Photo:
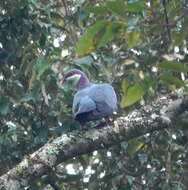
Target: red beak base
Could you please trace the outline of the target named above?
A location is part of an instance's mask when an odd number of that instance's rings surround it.
[[[64,77],[61,81],[60,79],[60,83],[63,84],[67,81],[66,80]]]

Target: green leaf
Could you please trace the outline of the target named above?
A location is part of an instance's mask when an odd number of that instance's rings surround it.
[[[122,98],[121,100],[121,104],[120,104],[122,108],[127,107],[131,105],[140,100],[142,96],[146,93],[147,89],[145,84],[136,84],[133,86],[129,87],[125,93],[124,93]]]
[[[0,113],[3,115],[7,115],[8,112],[10,108],[10,102],[8,98],[1,97],[0,104]]]
[[[37,78],[38,80],[41,76],[49,67],[50,66],[48,60],[47,60],[44,58],[40,58],[37,60],[36,69],[37,74]]]
[[[42,34],[40,38],[39,43],[41,47],[44,47],[47,39],[45,34]]]
[[[63,20],[64,18],[60,13],[56,12],[51,12],[50,14],[52,15],[50,15],[52,18],[61,19]]]
[[[113,22],[111,23],[110,23],[106,26],[106,30],[104,34],[100,40],[97,46],[97,48],[99,48],[103,46],[110,40],[114,38],[114,37],[117,33],[117,29],[121,27],[125,27],[126,26],[121,23]]]
[[[111,11],[114,13],[119,14],[117,15],[123,16],[125,12],[137,12],[141,11],[146,8],[145,3],[147,1],[143,0],[142,0],[130,3],[125,4],[123,0],[118,0],[114,1],[110,1],[106,2],[106,7]]]
[[[134,177],[132,176],[127,175],[126,177],[128,181],[129,185],[132,185],[134,180]]]
[[[79,180],[80,180],[81,176],[79,175],[73,174],[70,174],[66,175],[66,176],[64,180],[66,182],[75,182]]]
[[[162,184],[161,190],[171,190],[171,186],[168,184]]]
[[[99,20],[101,21],[98,21],[93,25],[86,30],[86,31],[82,36],[79,41],[77,45],[77,54],[79,55],[83,55],[89,53],[95,49],[94,45],[95,45],[94,41],[95,41],[94,39],[99,32],[104,29],[106,25],[108,22],[103,20]]]
[[[92,13],[100,15],[105,16],[108,14],[108,9],[107,11],[106,7],[102,6],[96,6],[94,7],[88,7],[83,10],[84,11],[88,13]]]
[[[30,2],[33,6],[37,8],[38,6],[37,0],[31,0]]]
[[[128,154],[131,156],[132,156],[137,152],[143,147],[144,143],[143,143],[137,139],[133,139],[129,141],[129,145],[127,149]]]
[[[164,62],[160,62],[158,66],[159,68],[169,70],[176,72],[188,72],[188,68],[186,64],[187,63],[183,63],[175,61],[162,61]]]
[[[121,88],[124,93],[126,93],[127,90],[129,86],[129,84],[127,80],[128,79],[123,79],[121,83]]]
[[[145,4],[145,0],[141,0],[136,2],[131,3],[127,3],[125,6],[125,10],[131,12],[137,12],[141,11],[146,8]]]
[[[20,102],[26,102],[31,101],[35,101],[35,97],[34,97],[30,94],[28,94],[24,96],[20,99]]]
[[[138,154],[139,159],[141,163],[142,164],[146,163],[148,160],[148,155],[144,153],[140,154]]]
[[[131,32],[125,35],[125,39],[127,40],[128,46],[129,49],[141,43],[142,41],[140,35],[141,37],[140,32],[134,31]]]
[[[168,74],[165,74],[160,77],[160,78],[164,84],[168,86],[169,85],[174,85],[178,87],[180,87],[185,86],[184,82],[179,79],[178,78]]]
[[[91,56],[84,56],[86,57],[82,57],[75,60],[74,61],[75,64],[90,64],[95,61],[93,59]]]
[[[132,190],[132,185],[131,185],[128,183],[124,185],[122,185],[122,189],[120,190]],[[127,176],[126,176],[127,178],[129,177]]]
[[[183,42],[187,35],[188,25],[187,21],[186,23],[184,23],[181,27],[181,29],[177,31],[178,30],[173,31],[172,34],[172,38],[174,42],[173,43],[178,46],[180,46],[184,43]],[[177,15],[177,12],[176,13]]]
[[[48,133],[48,129],[44,127],[39,127],[38,129],[37,127],[36,133],[37,131],[37,135],[41,137],[42,139],[42,137],[45,138],[46,138]]]
[[[115,1],[110,1],[106,2],[106,5],[105,5],[108,9],[117,14],[122,15],[125,13],[125,4],[123,0],[117,0]]]

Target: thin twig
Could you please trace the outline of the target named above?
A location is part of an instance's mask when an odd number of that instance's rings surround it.
[[[171,43],[171,33],[169,25],[169,21],[167,13],[166,2],[166,0],[163,0],[164,14],[165,15],[166,27],[168,35],[169,40]]]
[[[68,26],[67,27],[69,31],[69,33],[72,39],[71,40],[73,43],[75,45],[77,41],[76,32],[75,34],[76,29],[75,31],[73,24],[71,24],[71,22],[66,23],[68,24],[64,24]],[[66,4],[65,0],[62,0],[64,8],[65,8],[65,15],[66,13],[65,17],[69,20],[70,20],[72,14],[69,8],[68,7],[67,2]]]
[[[171,164],[172,166],[171,158],[172,154],[171,156],[171,145],[172,147],[171,143],[170,141],[167,147],[166,158],[166,183],[169,184],[170,184],[171,178],[172,177],[171,174]],[[170,140],[171,142],[172,130],[170,127],[168,130],[168,137]]]

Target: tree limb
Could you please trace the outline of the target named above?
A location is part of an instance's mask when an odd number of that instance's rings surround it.
[[[169,25],[169,19],[167,13],[166,1],[164,0],[163,1],[164,13],[165,17],[166,25],[168,36],[170,43],[171,41],[171,33]]]
[[[29,185],[31,181],[51,171],[56,165],[76,156],[92,152],[96,150],[107,148],[115,144],[132,139],[132,138],[144,135],[144,134],[170,127],[174,124],[178,116],[184,112],[188,110],[188,97],[178,99],[174,101],[169,97],[162,97],[164,98],[159,98],[150,105],[144,106],[140,109],[134,111],[125,117],[120,117],[115,120],[113,125],[99,129],[90,129],[87,131],[75,131],[65,134],[46,144],[38,150],[26,158],[18,165],[2,176],[0,178],[0,190],[14,190],[23,189]]]

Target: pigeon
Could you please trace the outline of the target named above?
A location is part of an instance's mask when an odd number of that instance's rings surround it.
[[[69,79],[69,77],[73,77],[76,76],[77,80],[76,84],[77,88],[77,92],[74,96],[72,108],[72,111],[74,115],[74,119],[78,121],[82,124],[83,124],[90,121],[99,120],[103,118],[107,119],[111,117],[116,110],[117,108],[117,97],[113,87],[109,84],[107,83],[103,83],[99,84],[91,83],[85,73],[77,69],[72,69],[65,73],[62,83],[67,82],[65,81]]]

